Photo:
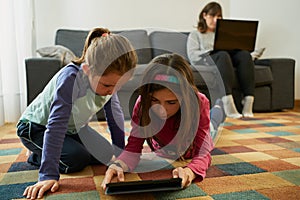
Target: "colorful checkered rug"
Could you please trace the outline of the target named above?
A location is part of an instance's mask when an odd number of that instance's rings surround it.
[[[80,172],[61,176],[59,191],[53,194],[49,192],[43,199],[58,199],[69,200],[80,199],[84,200],[91,199],[150,199],[183,199],[196,200],[200,199],[211,200],[236,199],[240,200],[249,199],[284,199],[291,200],[300,199],[300,113],[292,112],[278,112],[274,113],[257,113],[253,119],[227,119],[221,130],[221,134],[212,153],[213,157],[212,165],[209,169],[205,180],[201,182],[196,182],[186,189],[178,191],[120,195],[112,196],[105,195],[100,187],[106,167],[101,165],[89,166]],[[26,163],[26,151],[15,134],[15,124],[8,124],[0,128],[0,200],[15,199],[23,199],[22,194],[26,186],[33,184],[37,179],[38,172],[37,168]],[[154,172],[126,174],[126,180],[138,180],[170,178],[174,166],[185,165],[180,162],[175,162],[165,168]],[[93,122],[93,126],[98,128],[100,132],[107,132],[107,125],[103,122],[97,123]],[[127,135],[131,126],[126,122]],[[155,161],[150,161],[148,165],[156,165]]]

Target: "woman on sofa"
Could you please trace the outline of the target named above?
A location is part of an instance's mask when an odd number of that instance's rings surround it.
[[[254,64],[250,52],[242,50],[226,51],[213,51],[213,46],[215,34],[215,31],[217,20],[222,18],[222,9],[220,4],[216,2],[209,2],[202,10],[199,15],[199,19],[197,29],[191,32],[188,38],[187,45],[187,51],[190,62],[194,65],[201,64],[203,58],[210,56],[218,68],[222,77],[225,89],[226,95],[222,98],[226,115],[231,118],[253,117],[253,111],[252,111],[254,99]],[[244,97],[242,101],[243,106],[242,115],[237,111],[232,94],[232,83],[236,73]]]

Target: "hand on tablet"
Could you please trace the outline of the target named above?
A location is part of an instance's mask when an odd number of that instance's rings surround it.
[[[181,178],[182,180],[182,187],[185,188],[191,185],[192,182],[195,178],[196,177],[194,173],[191,169],[187,167],[183,168],[181,167],[177,167],[179,168],[175,168],[172,172],[173,176],[173,178]]]
[[[115,164],[111,164],[107,170],[105,174],[105,176],[102,182],[101,186],[105,191],[106,187],[106,184],[110,183],[114,176],[117,176],[117,180],[120,181],[124,181],[124,172],[121,166],[119,166]]]

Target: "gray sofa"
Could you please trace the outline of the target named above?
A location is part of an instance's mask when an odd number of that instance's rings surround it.
[[[137,51],[138,57],[138,65],[135,71],[134,76],[129,82],[124,85],[118,93],[124,112],[126,119],[129,119],[132,107],[137,97],[137,89],[144,69],[152,58],[163,53],[170,52],[177,53],[187,58],[186,49],[186,43],[189,32],[158,31],[154,30],[150,31],[139,29],[134,30],[116,31],[111,32],[120,34],[128,38]],[[279,111],[285,109],[290,109],[294,107],[294,82],[295,60],[291,58],[272,58],[270,59],[259,59],[255,61],[255,93],[254,112],[262,112]],[[61,59],[45,57],[37,57],[33,58],[29,58],[25,60],[26,67],[27,89],[27,100],[28,104],[32,101],[50,79],[63,65]],[[191,66],[195,77],[197,87],[211,100],[211,105],[218,98],[224,94],[218,70],[214,65],[205,65]],[[61,45],[71,50],[76,56],[80,56],[88,30],[80,30],[60,29],[56,31],[55,41],[55,45]],[[236,83],[233,92],[238,110],[242,109],[241,103],[242,97],[237,80],[232,80]],[[102,110],[97,115],[99,120],[105,119]]]

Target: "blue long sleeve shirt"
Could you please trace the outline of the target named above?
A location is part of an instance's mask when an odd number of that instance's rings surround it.
[[[112,137],[112,143],[122,149],[124,148],[124,117],[117,95],[100,96],[94,93],[90,87],[89,80],[80,67],[73,64],[69,64],[63,68],[52,78],[44,89],[26,109],[21,117],[21,120],[28,120],[35,123],[46,126],[46,130],[44,134],[44,142],[42,152],[41,166],[39,172],[39,181],[52,179],[59,180],[59,162],[65,134],[77,134],[81,128],[87,125],[92,118],[100,109],[104,107],[105,114]]]

